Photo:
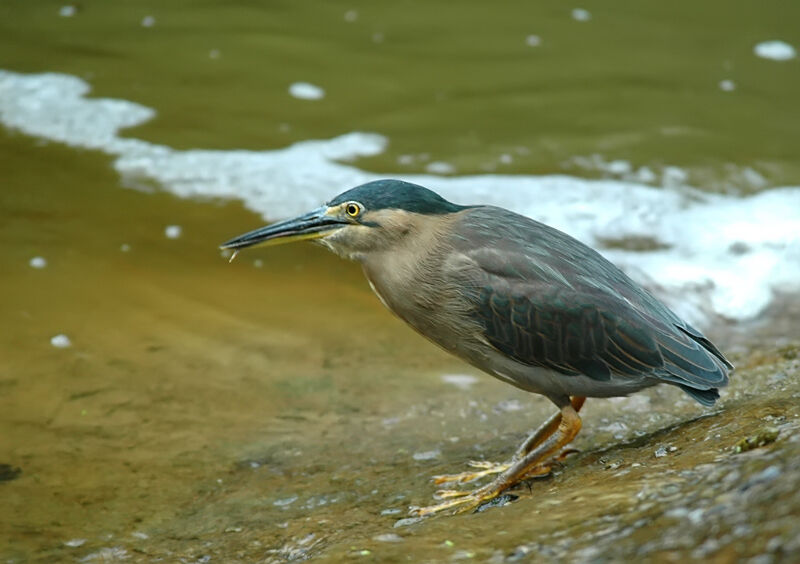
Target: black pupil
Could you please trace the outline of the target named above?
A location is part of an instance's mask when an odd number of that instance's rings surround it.
[[[348,214],[352,215],[356,215],[358,210],[356,206],[351,204],[351,205],[348,206],[347,209]]]

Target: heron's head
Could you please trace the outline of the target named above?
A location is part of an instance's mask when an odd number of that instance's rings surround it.
[[[362,260],[371,253],[390,250],[410,235],[416,233],[425,222],[433,222],[445,215],[461,211],[464,207],[449,202],[432,191],[417,185],[397,180],[379,180],[356,187],[340,194],[325,205],[297,217],[254,230],[224,243],[221,248],[237,251],[250,246],[276,244],[304,240],[313,240],[327,247],[339,255],[358,260]]]

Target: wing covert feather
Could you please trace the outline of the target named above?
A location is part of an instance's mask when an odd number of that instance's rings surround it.
[[[482,220],[487,212],[499,208],[485,208],[472,213],[465,227],[472,234],[454,246],[462,258],[458,286],[465,288],[483,331],[483,338],[500,352],[523,364],[547,368],[568,376],[582,374],[599,381],[606,381],[614,377],[640,377],[644,375],[679,385],[701,403],[710,404],[717,395],[715,387],[725,385],[731,365],[707,339],[595,251],[561,232],[513,213],[507,226]],[[511,228],[513,221],[527,221],[526,239],[520,239],[519,231]],[[491,245],[467,246],[477,240],[491,240]],[[542,237],[529,239],[538,232]]]

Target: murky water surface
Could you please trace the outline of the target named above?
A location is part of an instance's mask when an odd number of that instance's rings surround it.
[[[180,200],[158,191],[125,190],[106,157],[0,130],[0,249],[3,328],[0,339],[0,561],[281,562],[315,557],[336,560],[486,561],[727,560],[758,555],[758,562],[794,561],[800,551],[800,372],[796,297],[789,295],[752,326],[710,328],[740,368],[718,406],[704,411],[677,390],[661,387],[626,399],[590,400],[575,454],[550,476],[513,492],[516,502],[475,514],[404,523],[408,507],[432,502],[430,475],[460,471],[469,459],[503,460],[553,406],[480,374],[432,347],[381,308],[356,266],[309,245],[247,252],[228,265],[215,245],[261,222],[235,202]],[[701,14],[689,2],[647,7],[617,2],[585,5],[589,20],[556,2],[495,9],[487,4],[399,3],[377,9],[368,3],[231,4],[178,2],[62,3],[9,1],[0,5],[0,67],[20,72],[64,71],[90,80],[97,94],[133,100],[157,109],[158,117],[135,134],[174,147],[264,148],[361,129],[389,136],[390,150],[358,164],[375,170],[419,172],[441,160],[459,171],[606,173],[575,156],[626,159],[636,167],[678,165],[705,188],[749,191],[797,181],[800,81],[796,61],[765,61],[752,54],[755,43],[778,38],[799,46],[795,8],[779,5],[705,3]],[[287,96],[288,85],[301,80],[323,85],[327,96],[314,103]],[[532,80],[542,96],[526,96]]]

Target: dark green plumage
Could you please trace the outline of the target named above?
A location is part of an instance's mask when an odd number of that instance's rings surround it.
[[[432,191],[421,186],[401,181],[388,179],[370,182],[347,191],[339,195],[326,205],[333,206],[350,201],[356,201],[362,204],[368,211],[373,211],[385,209],[395,209],[429,215],[435,215],[453,213],[465,208],[461,206],[451,203]]]
[[[547,368],[568,376],[583,374],[597,381],[608,381],[613,377],[647,377],[676,384],[701,403],[710,406],[718,396],[717,388],[727,383],[727,372],[732,367],[713,344],[597,252],[562,232],[530,219],[499,208],[477,206],[464,215],[457,248],[475,262],[480,269],[471,271],[463,286],[471,288],[471,298],[488,342],[498,350],[523,364]]]

